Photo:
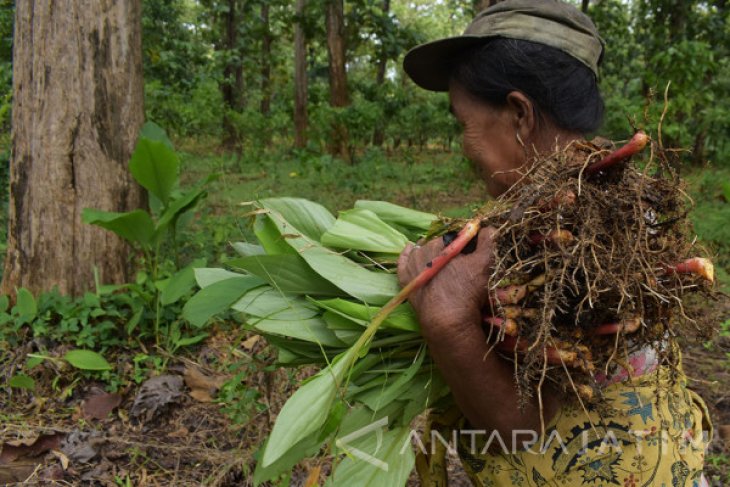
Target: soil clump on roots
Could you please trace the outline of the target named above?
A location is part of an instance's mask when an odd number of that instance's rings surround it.
[[[623,366],[632,375],[628,357],[639,348],[654,348],[660,363],[676,370],[679,358],[672,343],[676,336],[708,338],[713,332],[713,325],[702,317],[702,307],[690,304],[713,297],[712,266],[696,243],[688,215],[691,203],[669,161],[674,154],[654,144],[631,163],[621,160],[606,165],[604,159],[611,151],[589,142],[578,140],[546,157],[535,158],[516,184],[483,212],[483,225],[496,227],[493,268],[489,283],[490,304],[485,312],[485,325],[492,347],[515,361],[515,377],[523,400],[534,393],[536,383],[552,382],[581,400],[600,399],[600,377],[610,376]]]

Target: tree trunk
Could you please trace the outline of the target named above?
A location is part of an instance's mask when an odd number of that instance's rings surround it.
[[[230,111],[240,111],[243,107],[243,70],[242,57],[238,52],[238,0],[228,0],[228,10],[223,14],[222,22],[224,29],[224,41],[221,46],[226,52],[226,60],[223,71],[223,79],[220,87],[224,106],[223,115],[223,137],[222,144],[225,149],[234,150],[240,146],[240,136],[233,120],[230,115]]]
[[[303,24],[303,17],[306,4],[306,0],[297,0],[296,5],[296,12],[297,20],[295,30],[295,99],[294,114],[295,136],[295,147],[300,148],[306,147],[307,143],[307,134],[306,136],[308,122],[307,109],[307,93],[308,89],[307,82],[306,59],[306,39]]]
[[[384,41],[381,39],[381,50],[378,62],[376,77],[376,83],[379,88],[384,84],[387,65],[387,51],[385,48]],[[384,128],[382,124],[378,124],[374,130],[373,139],[373,144],[377,146],[382,146],[384,142]],[[382,10],[384,15],[388,15],[390,8],[390,0],[383,0]]]
[[[344,15],[343,0],[329,0],[327,6],[327,38],[329,61],[330,105],[336,108],[345,107],[349,105],[346,70],[344,27]],[[329,148],[331,154],[349,161],[348,138],[347,127],[335,121]]]
[[[261,105],[260,110],[263,115],[267,115],[270,113],[271,101],[271,58],[272,38],[270,28],[270,21],[269,17],[270,7],[268,2],[263,2],[261,6],[261,18],[263,27],[261,59]]]
[[[145,205],[145,195],[129,174],[128,163],[144,116],[141,44],[141,6],[139,0],[78,2],[73,0],[16,1],[13,74],[12,147],[10,167],[10,190],[8,244],[1,292],[9,293],[22,286],[36,293],[57,286],[60,292],[77,295],[94,286],[93,269],[97,268],[101,282],[118,283],[128,281],[131,272],[128,246],[113,233],[81,222],[82,209],[89,207],[112,211],[127,211]]]
[[[590,0],[582,0],[581,7],[581,11],[586,14],[588,13],[588,11]]]

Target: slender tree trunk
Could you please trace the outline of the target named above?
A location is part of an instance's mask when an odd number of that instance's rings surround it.
[[[294,114],[295,136],[295,147],[300,148],[306,147],[307,143],[307,134],[306,136],[308,122],[307,107],[307,94],[308,88],[307,84],[306,49],[306,39],[303,24],[304,11],[306,4],[306,0],[297,0],[296,5],[296,12],[297,20],[295,30],[295,99]]]
[[[581,10],[582,12],[587,14],[590,2],[590,0],[582,0],[581,6]]]
[[[121,283],[130,277],[129,247],[111,232],[81,222],[83,208],[91,207],[111,211],[127,211],[144,205],[146,197],[130,176],[127,167],[143,117],[143,89],[141,43],[141,6],[139,0],[96,0],[90,3],[67,0],[16,1],[13,74],[12,149],[10,168],[10,191],[8,245],[1,292],[10,293],[20,286],[38,292],[57,286],[60,292],[77,295],[93,287],[95,267],[102,282]]]
[[[220,87],[224,106],[222,123],[223,127],[223,137],[222,144],[225,149],[234,150],[240,146],[240,136],[233,120],[230,115],[230,111],[237,111],[243,108],[243,66],[238,44],[238,10],[239,6],[237,0],[228,0],[228,9],[223,16],[222,21],[224,28],[224,39],[222,46],[227,55],[223,71],[223,80]]]
[[[267,115],[270,113],[271,101],[271,62],[272,40],[269,15],[270,11],[270,7],[268,2],[263,2],[261,6],[261,17],[263,28],[261,59],[261,106],[260,110],[263,115]]]
[[[382,86],[384,84],[387,66],[387,51],[385,48],[384,41],[381,39],[381,50],[378,62],[376,77],[376,83],[380,90]],[[378,124],[374,130],[373,139],[373,144],[377,146],[382,146],[384,142],[384,128],[382,124]],[[383,0],[382,10],[384,15],[388,15],[390,8],[390,0]]]
[[[327,33],[329,64],[330,101],[331,107],[341,108],[349,105],[346,69],[344,27],[344,15],[343,0],[329,0],[327,6]],[[351,160],[348,148],[348,138],[347,127],[340,123],[336,122],[333,127],[333,133],[329,148],[331,154],[339,156],[346,160]]]

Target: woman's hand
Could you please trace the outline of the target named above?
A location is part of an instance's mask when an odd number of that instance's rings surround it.
[[[493,255],[493,237],[495,230],[489,227],[479,231],[476,250],[469,254],[461,254],[448,263],[429,283],[409,296],[409,301],[415,309],[422,327],[422,333],[427,340],[436,339],[444,334],[452,335],[462,333],[464,326],[478,326],[481,322],[481,312],[488,299],[487,287]],[[428,266],[429,262],[443,250],[444,246],[442,239],[434,239],[421,246],[408,245],[400,257],[398,263],[398,275],[401,285],[405,286],[423,270]]]

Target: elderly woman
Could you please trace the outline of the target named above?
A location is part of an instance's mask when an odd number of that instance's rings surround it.
[[[475,485],[555,485],[688,486],[707,485],[702,472],[709,423],[703,401],[685,387],[685,377],[672,382],[656,356],[646,349],[631,356],[632,372],[620,368],[603,380],[605,400],[585,411],[557,390],[543,386],[541,408],[536,397],[519,407],[513,365],[490,350],[480,316],[486,303],[493,230],[488,228],[480,232],[476,252],[458,256],[426,286],[411,298],[432,356],[451,389],[462,418],[456,427],[473,432],[462,436],[459,453]],[[463,151],[480,172],[490,195],[497,197],[519,179],[518,170],[528,162],[527,154],[535,150],[545,152],[599,129],[604,108],[597,84],[598,69],[603,53],[603,42],[590,19],[570,5],[552,0],[505,0],[480,13],[461,37],[443,39],[416,47],[407,54],[403,66],[414,82],[425,89],[448,92],[453,113],[463,129]],[[437,239],[419,247],[409,247],[400,258],[398,273],[402,283],[408,282],[442,249],[444,244]],[[501,440],[481,449],[487,438]],[[543,437],[541,424],[548,424]]]

